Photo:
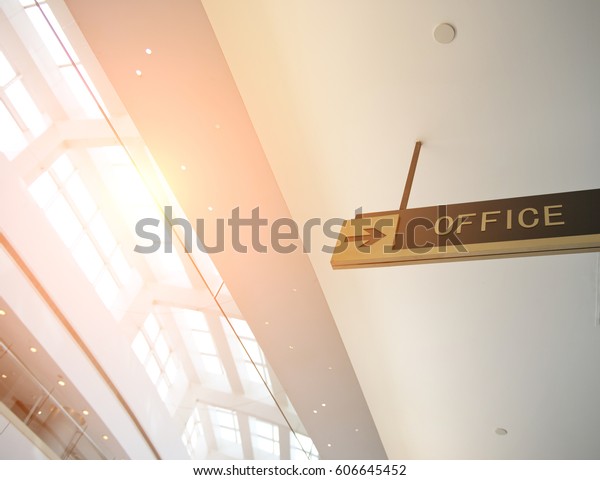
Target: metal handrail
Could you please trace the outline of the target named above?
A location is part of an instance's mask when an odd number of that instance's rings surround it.
[[[49,398],[75,427],[76,431],[75,433],[79,433],[79,437],[76,443],[65,450],[63,454],[67,453],[70,455],[75,446],[79,441],[84,436],[90,444],[96,451],[102,459],[106,460],[108,457],[99,446],[86,432],[79,424],[69,413],[65,408],[39,380],[29,369],[12,351],[1,339],[0,342],[0,359],[6,354],[26,373],[30,381],[45,394],[44,402]],[[35,410],[37,404],[32,408]]]

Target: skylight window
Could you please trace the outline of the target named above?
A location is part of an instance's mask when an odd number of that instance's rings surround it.
[[[132,270],[123,253],[121,248],[117,247],[114,251],[112,255],[109,259],[109,263],[118,280],[120,281],[122,285],[126,285],[129,281],[132,274]]]
[[[111,171],[112,181],[111,188],[115,195],[125,203],[135,207],[144,206],[144,207],[151,206],[157,208],[154,200],[138,171],[128,158],[122,147],[104,147],[104,152],[107,156],[110,163],[109,167]]]
[[[95,285],[96,292],[106,305],[110,305],[117,296],[119,292],[119,286],[115,281],[111,273],[105,268],[101,273],[96,282]]]
[[[217,353],[216,347],[212,338],[210,332],[206,331],[193,330],[192,334],[195,346],[198,351],[205,354],[216,355]]]
[[[107,306],[111,306],[118,294],[120,288],[130,281],[132,272],[130,267],[92,196],[67,155],[63,154],[55,160],[50,169],[39,176],[29,187],[29,191],[38,204],[44,211],[49,221],[65,244],[71,251],[76,261],[88,279],[95,287],[100,298]]]
[[[36,117],[34,112],[33,117],[29,118],[30,124],[25,125],[17,110],[20,108],[22,114],[35,107],[28,94],[24,89],[21,83],[17,78],[16,73],[2,52],[0,52],[0,150],[11,160],[27,146],[28,141],[24,131],[27,127],[38,133],[46,128],[43,119]]]
[[[69,177],[74,171],[74,167],[72,163],[66,154],[62,154],[54,161],[51,168],[54,173],[60,182],[66,182]]]
[[[87,149],[106,182],[110,182],[111,195],[120,208],[124,218],[129,224],[134,225],[142,218],[154,218],[160,221],[161,225],[152,231],[160,238],[161,246],[164,246],[163,214],[156,204],[148,188],[123,147],[117,146],[106,146]],[[172,253],[166,253],[162,247],[158,251],[145,256],[149,266],[155,276],[161,283],[184,288],[193,288],[176,247]]]
[[[102,114],[96,102],[106,111],[106,107],[103,102],[100,95],[85,68],[80,62],[75,51],[62,28],[53,13],[49,5],[42,2],[41,11],[34,2],[23,1],[26,12],[33,26],[37,32],[44,46],[57,66],[69,90],[82,110],[85,117],[90,118],[102,118]]]
[[[73,256],[91,283],[95,283],[104,265],[104,262],[87,234],[84,234],[79,240],[72,252]]]
[[[47,123],[37,106],[30,95],[25,88],[21,81],[18,80],[13,82],[5,88],[5,94],[27,127],[35,137],[45,131],[47,127]]]
[[[204,369],[210,374],[219,376],[225,373],[221,360],[215,354],[214,356],[210,355],[202,355],[202,361]]]
[[[72,63],[66,52],[68,52],[74,62],[80,62],[71,44],[67,38],[63,30],[48,5],[44,3],[41,6],[41,10],[33,5],[25,10],[30,20],[56,65],[66,65]],[[50,23],[49,26],[46,17]]]
[[[77,67],[70,65],[65,65],[60,67],[60,72],[70,91],[75,98],[78,104],[81,108],[85,117],[90,118],[101,118],[102,114],[94,98],[95,97],[106,112],[106,108],[100,99],[100,96],[84,68],[81,64],[77,64]],[[79,76],[78,69],[84,80]],[[92,93],[88,90],[88,86],[91,89]]]
[[[29,187],[29,191],[39,206],[44,209],[48,207],[48,206],[58,193],[58,185],[47,171],[38,177]]]
[[[205,318],[203,317],[203,322],[198,322],[192,332],[192,338],[195,349],[200,355],[203,367],[206,372],[215,375],[224,375],[224,369],[221,361],[218,355],[218,351],[211,333]]]
[[[201,458],[205,454],[207,449],[203,426],[200,414],[198,407],[193,409],[192,413],[187,422],[182,436],[182,440],[191,458]]]
[[[241,439],[237,414],[235,411],[217,407],[209,407],[209,412],[217,440],[224,440],[224,441],[236,444],[241,444]]]
[[[67,247],[72,248],[83,230],[83,227],[73,209],[64,197],[60,194],[46,211],[46,216]]]
[[[115,238],[109,228],[102,214],[98,213],[90,223],[89,227],[90,231],[97,241],[102,251],[106,255],[110,255],[115,250],[117,243]]]
[[[0,150],[11,160],[26,147],[27,141],[25,136],[13,117],[8,110],[2,101],[0,101]]]
[[[248,324],[244,320],[232,318],[229,321],[244,347],[243,349],[232,333],[230,336],[232,346],[238,353],[237,357],[243,362],[243,371],[239,373],[250,382],[258,384],[263,384],[263,380],[271,388],[271,381],[267,362],[263,352],[255,338]]]
[[[268,422],[263,421],[253,417],[250,417],[250,429],[252,437],[252,443],[253,447],[274,456],[279,457],[280,453],[279,432],[279,426]]]
[[[290,432],[290,456],[291,460],[306,460],[308,454],[308,459],[313,460],[318,460],[319,456],[318,452],[311,438],[305,435],[298,433]]]
[[[203,381],[213,382],[213,387],[215,378],[207,378],[205,374],[221,377],[224,381],[229,382],[220,356],[224,353],[218,349],[227,348],[227,345],[218,345],[209,327],[206,315],[202,311],[173,307],[169,309],[176,321],[178,327],[184,334],[186,345],[192,358],[197,373]],[[220,324],[215,326],[219,328]]]
[[[91,196],[87,188],[83,184],[82,180],[76,172],[68,180],[65,186],[70,198],[74,199],[77,205],[78,211],[85,222],[89,222],[98,208]]]
[[[170,387],[174,384],[179,374],[179,370],[176,365],[174,355],[169,347],[163,331],[155,316],[151,313],[146,319],[140,330],[132,343],[132,348],[139,360],[145,368],[150,380],[154,383],[161,398],[165,401],[168,395]]]
[[[4,87],[12,80],[16,77],[16,72],[15,72],[5,56],[1,51],[0,54],[0,87]]]

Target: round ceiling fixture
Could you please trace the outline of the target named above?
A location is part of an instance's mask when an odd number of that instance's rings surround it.
[[[451,25],[447,23],[442,23],[437,26],[434,30],[433,34],[435,39],[438,43],[445,44],[451,43],[455,39],[456,32],[455,28]]]

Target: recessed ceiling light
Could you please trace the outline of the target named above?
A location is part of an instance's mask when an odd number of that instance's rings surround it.
[[[67,384],[66,383],[63,379],[59,379],[57,383],[58,383],[59,386],[63,387]]]
[[[0,316],[2,316],[6,315],[6,311],[2,309],[0,309]]]
[[[271,323],[267,321],[264,322],[265,325],[269,325]]]
[[[89,411],[88,410],[84,410],[83,409],[82,414],[85,416],[89,415]]]
[[[1,377],[2,379],[6,379],[7,377],[7,375],[6,374],[2,374]]]
[[[213,207],[212,206],[208,206],[208,210],[212,212],[213,211]]]
[[[139,78],[142,74],[142,71],[138,69],[135,72],[135,73]]]
[[[220,127],[220,124],[216,124],[213,126],[217,129],[220,129],[221,125]]]
[[[294,349],[294,346],[290,345],[289,344],[289,349],[292,350]]]
[[[293,292],[297,292],[297,288],[293,288],[292,290]]]
[[[145,51],[145,53],[149,55],[152,54],[152,50],[150,48],[146,48]]]
[[[42,413],[41,409],[40,411],[37,412],[38,415],[41,415]]]
[[[326,407],[326,403],[322,403],[321,405],[322,407]]]
[[[445,44],[452,42],[455,37],[456,32],[455,28],[451,25],[447,23],[442,23],[437,26],[434,30],[433,34],[435,39],[438,43]]]
[[[102,439],[106,441],[106,439],[107,441],[109,437],[107,435],[103,435],[102,438]]]
[[[328,442],[327,446],[330,447],[333,445],[329,443]]]
[[[33,347],[30,347],[30,351],[33,353],[36,353],[37,352],[37,348]]]
[[[359,432],[359,429],[357,428],[355,428],[355,432]]]
[[[328,370],[332,370],[333,368],[334,367],[330,366],[329,365]]]
[[[507,435],[508,431],[504,428],[498,427],[500,428],[496,428],[495,431],[496,434],[502,436]]]
[[[313,413],[316,414],[319,412],[317,410],[313,410]]]
[[[187,166],[185,165],[181,165],[180,168],[182,171],[186,171],[187,170]]]

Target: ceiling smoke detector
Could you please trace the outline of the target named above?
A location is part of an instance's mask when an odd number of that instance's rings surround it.
[[[456,34],[455,28],[450,24],[446,23],[442,23],[437,26],[434,30],[433,35],[435,39],[438,43],[445,44],[451,43],[454,39]]]

